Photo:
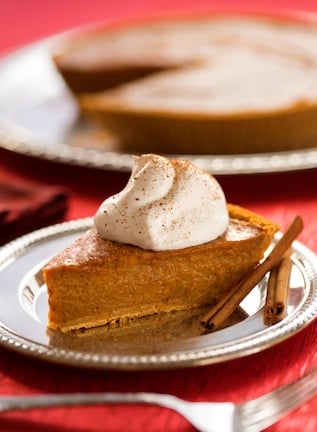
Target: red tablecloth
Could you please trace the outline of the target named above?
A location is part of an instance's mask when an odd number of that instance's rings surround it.
[[[14,353],[0,347],[0,394],[32,394],[45,392],[102,391],[147,391],[171,393],[191,400],[240,401],[259,395],[296,377],[317,363],[316,321],[293,337],[260,353],[214,365],[179,370],[132,372],[82,370],[43,362]],[[26,1],[12,0],[0,4],[0,51],[5,51],[58,31],[84,23],[105,19],[109,20],[180,9],[227,9],[231,7],[243,9],[259,8],[263,1],[228,1],[224,2],[200,1],[177,1],[146,2],[141,0],[108,2],[93,0],[71,2],[31,0]],[[306,227],[298,239],[313,251],[317,252],[317,168],[304,172],[218,177],[229,200],[259,212],[278,222],[283,230],[296,214],[302,214]],[[182,418],[173,412],[155,407],[133,406],[56,408],[45,411],[20,412],[0,414],[0,431],[56,431],[60,432],[81,431],[188,431],[193,430]],[[66,187],[69,193],[69,209],[64,219],[71,219],[92,215],[105,197],[120,190],[127,180],[127,174],[60,165],[42,160],[34,160],[0,150],[0,180],[7,179],[13,184],[19,181]],[[270,431],[313,432],[317,430],[317,397],[272,427]],[[266,9],[299,9],[317,11],[316,1],[266,1]]]

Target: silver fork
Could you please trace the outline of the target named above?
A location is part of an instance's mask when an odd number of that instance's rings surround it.
[[[258,398],[239,404],[227,402],[214,403],[210,402],[188,402],[174,396],[165,394],[145,393],[91,393],[55,394],[32,396],[0,396],[0,412],[14,410],[52,407],[56,406],[102,404],[107,403],[115,404],[122,403],[134,404],[138,403],[159,405],[174,410],[183,416],[190,423],[201,432],[258,432],[275,423],[288,413],[314,396],[317,390],[317,366],[312,371],[296,381],[279,388]]]

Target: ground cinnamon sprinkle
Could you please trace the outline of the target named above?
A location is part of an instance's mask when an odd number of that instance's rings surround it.
[[[201,320],[202,324],[209,329],[214,330],[218,329],[221,324],[231,315],[241,302],[261,280],[265,275],[269,271],[279,264],[283,256],[290,247],[303,228],[303,221],[301,217],[297,216],[283,235],[275,245],[270,253],[263,262],[256,267],[250,275],[237,285],[235,289],[221,301],[212,308]],[[283,279],[285,279],[285,274],[283,269]]]

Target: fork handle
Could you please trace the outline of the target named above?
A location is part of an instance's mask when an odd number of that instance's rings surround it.
[[[118,403],[133,404],[138,403],[159,405],[173,409],[177,398],[171,395],[140,392],[135,393],[78,393],[37,395],[27,396],[4,396],[0,397],[0,412],[16,410],[25,410],[37,408],[46,408],[60,406],[85,405],[96,405],[106,403],[114,404]]]

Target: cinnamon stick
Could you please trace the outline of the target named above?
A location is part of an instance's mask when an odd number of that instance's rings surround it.
[[[300,216],[296,216],[291,224],[284,234],[277,242],[265,260],[260,264],[244,279],[221,301],[210,310],[201,320],[202,324],[209,329],[214,330],[218,328],[233,312],[237,308],[240,303],[262,279],[266,273],[279,263],[283,255],[290,247],[303,228],[303,221]]]
[[[282,258],[279,264],[272,268],[268,282],[266,300],[264,308],[264,323],[267,325],[271,325],[281,321],[285,317],[287,308],[287,301],[289,289],[289,282],[292,264],[291,261],[291,252],[289,249]]]

